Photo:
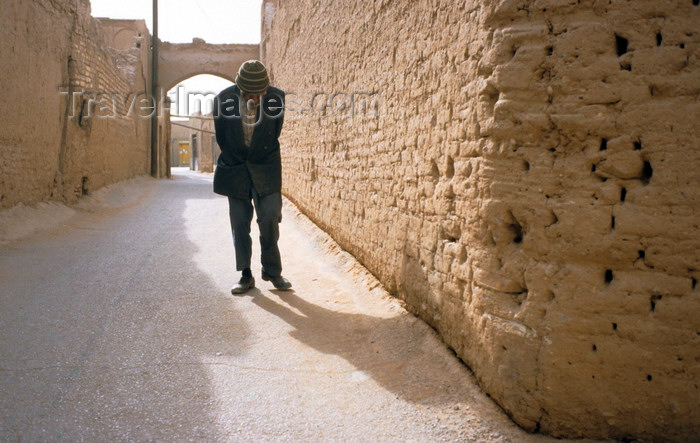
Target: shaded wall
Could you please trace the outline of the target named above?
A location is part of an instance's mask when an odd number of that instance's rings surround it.
[[[266,0],[263,5],[263,41],[260,49],[277,85],[289,92],[283,141],[284,193],[364,264],[413,311],[435,327],[475,373],[484,390],[524,428],[558,436],[635,437],[684,440],[700,434],[700,294],[699,211],[700,175],[699,116],[700,7],[696,1],[494,1],[288,1]],[[371,99],[358,105],[351,97],[363,94]]]
[[[210,113],[203,116],[197,116],[198,118],[193,121],[195,127],[200,129],[192,132],[197,134],[198,146],[198,170],[202,172],[213,172],[220,150],[216,141],[214,123],[212,115]]]
[[[143,65],[150,47],[149,41],[124,51],[112,50],[98,20],[90,16],[90,6],[88,0],[32,1],[10,0],[4,7],[0,21],[4,30],[0,47],[0,56],[3,61],[1,78],[3,99],[0,104],[3,123],[0,129],[0,147],[2,154],[0,177],[0,207],[49,200],[70,201],[103,185],[149,172],[149,121],[135,112],[127,113],[135,95],[147,90],[148,67]]]

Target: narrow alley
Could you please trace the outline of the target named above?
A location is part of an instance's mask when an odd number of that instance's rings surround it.
[[[294,283],[294,292],[277,292],[258,278],[258,289],[237,298],[228,293],[235,277],[226,200],[211,193],[211,176],[179,169],[172,180],[147,180],[108,187],[101,208],[79,212],[65,225],[0,247],[0,440],[131,441],[321,440],[336,439],[368,440],[537,441],[550,439],[521,431],[477,386],[471,374],[424,323],[409,314],[375,285],[368,274],[286,201],[281,243],[286,276]]]

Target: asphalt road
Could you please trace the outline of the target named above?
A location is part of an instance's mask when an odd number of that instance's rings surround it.
[[[549,439],[524,433],[479,389],[469,370],[443,345],[431,329],[378,288],[367,273],[285,200],[281,247],[286,276],[294,284],[294,292],[278,292],[260,278],[260,265],[253,268],[258,288],[243,296],[232,296],[229,291],[236,278],[226,200],[211,193],[211,176],[179,170],[172,180],[147,180],[113,191],[130,193],[129,203],[108,205],[91,211],[80,211],[67,224],[0,247],[0,441],[260,441],[357,440],[468,441],[540,441]],[[253,262],[259,263],[257,244]]]

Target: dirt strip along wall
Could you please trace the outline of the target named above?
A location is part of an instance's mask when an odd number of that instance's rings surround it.
[[[284,193],[355,256],[414,312],[435,327],[475,374],[484,390],[524,428],[557,436],[689,440],[700,435],[700,177],[700,7],[697,0],[624,0],[370,1],[266,0],[263,5],[262,53],[276,85],[288,91],[283,147]],[[377,102],[355,100],[361,91]]]
[[[150,122],[134,113],[125,117],[134,94],[146,91],[147,65],[143,63],[150,44],[147,40],[140,48],[121,52],[108,48],[98,20],[91,17],[89,1],[85,0],[43,0],[39,1],[9,0],[4,2],[0,22],[3,31],[0,57],[3,61],[0,78],[2,124],[0,128],[0,207],[8,207],[21,203],[29,204],[49,200],[69,202],[106,184],[149,172]]]

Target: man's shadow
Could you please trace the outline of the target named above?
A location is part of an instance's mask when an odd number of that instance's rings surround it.
[[[277,302],[256,289],[249,292],[254,304],[283,320],[295,329],[289,335],[322,353],[340,356],[386,389],[406,400],[416,403],[432,405],[444,404],[459,391],[468,392],[464,387],[465,376],[469,377],[467,369],[459,364],[441,345],[431,329],[413,316],[405,312],[390,318],[374,317],[362,314],[337,312],[308,302],[292,291],[272,291],[283,303]]]

